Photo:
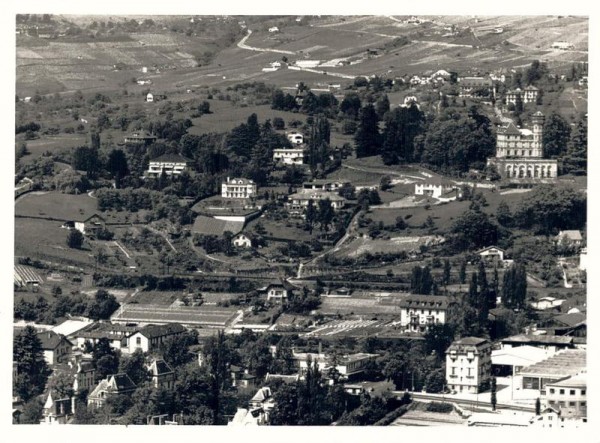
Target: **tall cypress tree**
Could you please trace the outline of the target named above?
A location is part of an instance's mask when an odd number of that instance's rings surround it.
[[[17,375],[13,383],[14,392],[26,401],[36,396],[41,394],[44,390],[48,377],[51,372],[44,357],[40,341],[33,327],[29,326],[15,336],[13,342],[13,360],[16,364]]]
[[[358,128],[355,137],[356,154],[358,158],[376,155],[378,154],[381,146],[381,136],[379,132],[378,122],[378,118],[373,105],[369,104],[361,109]]]

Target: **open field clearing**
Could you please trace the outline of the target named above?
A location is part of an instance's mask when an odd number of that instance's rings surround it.
[[[402,251],[410,252],[413,251],[418,252],[421,245],[426,245],[428,246],[438,244],[443,241],[443,238],[436,236],[420,236],[418,237],[392,237],[386,240],[378,239],[373,240],[368,237],[357,238],[342,246],[335,254],[339,256],[345,256],[355,258],[367,253],[396,253]]]
[[[61,134],[61,135],[49,137],[45,136],[39,139],[31,140],[26,141],[27,150],[31,153],[20,160],[25,164],[31,162],[35,159],[40,157],[48,151],[54,154],[58,154],[64,152],[68,152],[73,148],[84,145],[87,143],[88,136],[84,134]]]

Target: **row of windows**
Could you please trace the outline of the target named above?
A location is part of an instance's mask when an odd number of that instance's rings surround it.
[[[552,406],[557,405],[561,407],[566,407],[567,405],[570,407],[576,407],[578,402],[572,401],[567,402],[565,401],[557,401],[551,400],[547,403]],[[582,401],[578,404],[582,407],[586,407],[587,403],[586,401]]]
[[[575,389],[571,389],[570,391],[569,389],[569,395],[576,395],[576,391]],[[559,393],[560,395],[564,395],[565,393],[565,389],[559,389]],[[552,388],[549,389],[550,394],[555,394],[556,389]],[[584,389],[581,390],[581,395],[586,395],[586,390]]]

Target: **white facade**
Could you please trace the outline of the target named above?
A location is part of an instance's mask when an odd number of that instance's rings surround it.
[[[557,410],[560,414],[561,418],[573,418],[575,419],[587,417],[587,381],[585,373],[558,382],[548,383],[542,391],[541,401],[542,407],[549,407]]]
[[[400,315],[400,322],[403,329],[408,332],[425,332],[430,325],[437,324],[445,324],[448,306],[448,299],[444,296],[416,295],[410,295],[400,303],[401,312]]]
[[[448,387],[458,393],[478,393],[480,386],[489,380],[491,371],[491,345],[487,340],[473,337],[467,337],[453,343],[446,352],[446,379]]]
[[[273,150],[273,158],[274,162],[280,162],[287,165],[293,165],[291,164],[299,165],[303,164],[304,160],[304,148],[280,148]]]
[[[288,298],[288,292],[283,285],[270,285],[267,289],[267,301],[282,301]]]
[[[238,234],[233,238],[232,242],[234,246],[244,248],[250,248],[252,247],[252,243],[251,239],[244,234]]]
[[[149,163],[148,175],[153,176],[160,176],[164,172],[167,176],[174,175],[179,175],[183,172],[188,170],[188,165],[187,161],[158,161],[156,160]]]
[[[333,210],[340,210],[345,204],[345,199],[337,194],[337,193],[325,191],[321,191],[313,190],[315,191],[305,190],[306,192],[296,193],[289,196],[287,205],[289,212],[301,213],[309,204],[310,199],[317,207],[319,199],[320,200],[330,199]]]
[[[286,135],[287,139],[293,144],[300,145],[304,143],[304,138],[303,134],[296,132],[292,132],[287,134]]]
[[[430,197],[436,198],[440,198],[444,194],[456,188],[456,186],[450,185],[439,184],[431,183],[415,183],[415,195],[426,195]]]
[[[153,102],[154,100],[154,98],[152,94],[150,93],[148,93],[146,97],[146,102]]]
[[[504,261],[504,255],[505,251],[502,249],[494,246],[490,246],[478,252],[481,258],[487,261]]]
[[[251,180],[240,178],[234,178],[232,179],[228,177],[226,182],[222,182],[222,192],[221,194],[222,198],[247,198],[254,197],[257,191],[257,187],[255,183]]]

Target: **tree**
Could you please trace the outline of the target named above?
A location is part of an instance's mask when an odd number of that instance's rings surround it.
[[[375,106],[375,110],[379,120],[383,120],[384,117],[387,112],[389,112],[390,108],[390,102],[388,97],[387,94],[384,94],[376,101]]]
[[[445,371],[442,367],[429,372],[425,379],[426,391],[428,393],[439,393],[443,391],[446,382]]]
[[[543,154],[545,158],[555,158],[560,156],[566,152],[570,139],[571,130],[569,125],[566,120],[556,113],[552,113],[545,122],[543,127],[542,140]]]
[[[25,403],[23,407],[22,413],[20,419],[20,424],[39,424],[43,417],[43,408],[44,404],[42,399],[38,397],[39,398],[33,398]]]
[[[497,398],[496,392],[497,388],[496,377],[492,377],[491,380],[490,384],[491,390],[491,402],[492,410],[494,411],[496,410]]]
[[[73,377],[69,373],[65,372],[60,372],[53,374],[50,378],[48,383],[48,387],[52,395],[54,400],[72,397],[74,395],[73,382]]]
[[[385,118],[385,127],[382,136],[381,158],[386,165],[411,162],[415,160],[415,152],[416,138],[420,135],[424,133],[424,125],[425,121],[424,114],[416,105],[412,104],[408,107],[399,107],[388,113]]]
[[[110,153],[108,157],[106,168],[109,173],[114,177],[120,179],[126,176],[129,172],[127,163],[127,159],[123,150],[119,149],[113,149]]]
[[[119,369],[119,373],[126,373],[136,385],[140,385],[149,380],[149,373],[146,364],[146,360],[144,354],[140,349],[136,349],[136,351],[128,357],[125,357],[120,360]]]
[[[386,175],[384,176],[382,176],[380,182],[380,189],[383,191],[390,189],[391,185],[391,180],[390,176]]]
[[[539,416],[541,413],[541,402],[539,396],[537,399],[536,397],[535,408],[535,412],[536,416]]]
[[[361,109],[358,128],[354,138],[357,158],[378,155],[381,144],[381,137],[378,126],[378,118],[373,105],[369,104]]]
[[[334,210],[331,201],[327,198],[318,201],[318,207],[317,218],[320,225],[321,231],[327,232],[329,227],[333,221],[334,215]]]
[[[502,289],[502,302],[504,306],[513,309],[521,309],[525,308],[527,291],[527,277],[526,270],[523,264],[516,262],[508,269],[504,273]]]
[[[184,365],[192,360],[193,356],[189,351],[190,346],[197,344],[197,334],[191,332],[187,332],[178,336],[167,337],[161,345],[159,349],[165,361],[174,368]]]
[[[309,199],[308,204],[305,210],[305,217],[306,225],[308,226],[310,234],[312,235],[313,228],[314,224],[318,219],[318,215],[317,210],[315,207],[313,199]]]
[[[448,285],[450,283],[451,273],[451,266],[450,261],[446,258],[445,260],[444,258],[443,273],[443,278],[442,280],[444,285]]]
[[[459,280],[461,284],[465,284],[466,280],[466,271],[467,263],[464,259],[461,263],[459,270]]]
[[[454,332],[452,328],[449,324],[445,323],[446,324],[433,324],[429,326],[423,337],[425,341],[425,350],[428,355],[434,352],[438,361],[443,361],[445,357],[445,352],[446,350],[454,340]]]
[[[545,63],[542,63],[538,60],[534,60],[531,64],[529,68],[525,71],[525,79],[528,85],[534,85],[546,75],[547,71],[547,67]]]
[[[16,334],[13,340],[13,360],[16,364],[16,369],[17,375],[13,382],[13,386],[14,392],[26,402],[43,392],[49,375],[51,371],[48,366],[44,356],[40,341],[33,327],[27,325],[20,333]]]
[[[344,98],[340,104],[340,111],[348,117],[353,120],[357,120],[362,104],[359,95],[354,92],[346,94]]]
[[[512,220],[512,215],[509,207],[505,200],[501,200],[498,206],[496,213],[496,219],[498,223],[502,226],[506,227],[510,227]]]
[[[289,426],[298,424],[298,416],[297,412],[298,406],[298,386],[295,384],[283,384],[274,394],[275,407],[273,409],[270,415],[270,425],[280,425]]]
[[[103,379],[109,375],[117,373],[119,365],[119,357],[116,352],[111,346],[108,338],[102,337],[96,343],[92,345],[88,342],[86,342],[86,352],[91,352],[92,356],[92,364],[96,370],[96,379]]]
[[[574,131],[572,131],[570,141],[567,152],[563,159],[563,172],[577,175],[586,174],[587,172],[587,157],[588,148],[587,133],[588,129],[587,124],[587,119],[583,118],[578,121]]]
[[[103,289],[99,289],[96,293],[93,300],[88,306],[88,316],[94,320],[107,320],[119,308],[120,304],[116,301],[116,297]]]
[[[80,231],[76,230],[70,230],[67,235],[66,243],[69,248],[77,249],[81,249],[84,239],[83,235]]]
[[[470,250],[494,244],[498,241],[498,229],[497,225],[490,221],[489,217],[486,213],[476,210],[470,209],[454,221],[451,227],[451,233],[453,234],[452,243],[456,251]]]
[[[432,278],[429,266],[422,267],[420,266],[415,266],[412,271],[411,284],[411,291],[416,294],[431,294],[433,286],[433,278]]]

